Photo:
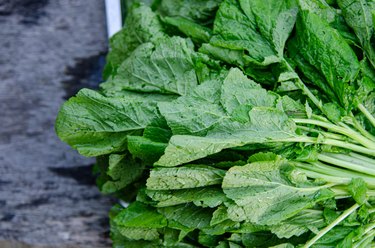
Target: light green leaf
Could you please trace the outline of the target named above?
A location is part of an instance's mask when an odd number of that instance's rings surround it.
[[[193,45],[191,41],[178,37],[167,38],[159,39],[156,44],[150,43],[145,43],[139,46],[121,65],[118,69],[116,75],[100,86],[106,91],[110,91],[129,90],[141,92],[152,92],[170,94],[185,95],[190,92],[193,88],[197,86],[197,77],[194,68],[193,58],[194,54]]]
[[[152,200],[157,202],[157,207],[164,207],[177,205],[192,202],[195,206],[208,207],[213,208],[218,206],[224,202],[227,198],[220,188],[212,187],[203,187],[205,188],[200,188],[177,190],[146,190],[146,193]]]
[[[208,0],[204,1],[198,0],[162,0],[160,5],[158,9],[163,15],[172,16],[180,16],[203,24],[212,22],[213,17],[218,6],[222,0]]]
[[[201,229],[209,227],[212,214],[213,210],[205,208],[197,207],[192,204],[184,204],[182,205],[175,206],[160,208],[158,208],[158,211],[165,216],[168,221],[174,221],[192,230],[197,229]]]
[[[118,226],[117,230],[118,230],[121,235],[131,240],[146,240],[150,241],[159,239],[160,234],[158,233],[157,229],[144,227],[130,227]]]
[[[227,48],[217,47],[210,44],[205,43],[200,47],[199,52],[206,54],[213,58],[218,60],[223,61],[229,64],[236,65],[242,67],[247,63],[243,57],[243,52],[238,50],[232,50]]]
[[[116,75],[118,68],[121,64],[137,47],[143,43],[157,40],[165,35],[162,30],[161,23],[156,15],[149,7],[142,4],[135,4],[130,8],[129,8],[124,28],[116,34],[110,39],[110,51],[106,59],[106,65],[103,74],[104,79],[107,79],[111,76]]]
[[[256,107],[249,111],[246,117],[249,121],[245,123],[240,123],[229,120],[209,131],[205,137],[201,137],[186,135],[173,135],[163,155],[155,165],[170,167],[175,166],[214,154],[228,148],[237,147],[249,144],[275,142],[281,141],[289,138],[296,137],[295,131],[297,126],[282,112],[276,109]]]
[[[190,38],[195,42],[201,43],[202,42],[208,42],[211,36],[211,31],[210,29],[205,27],[185,18],[181,17],[166,17],[165,16],[164,21],[170,25],[177,27],[180,31]]]
[[[359,178],[353,178],[348,186],[348,190],[352,196],[355,201],[359,204],[363,204],[366,202],[367,198],[367,187],[366,183],[362,178],[358,177]]]
[[[220,184],[226,171],[203,165],[191,165],[177,168],[155,168],[151,170],[149,178],[147,180],[147,189],[152,190],[160,190],[183,189],[187,189]]]
[[[270,231],[278,236],[278,238],[290,238],[293,236],[299,236],[309,231],[316,233],[322,228],[326,226],[326,223],[324,219],[322,211],[309,209],[310,210],[304,210],[292,217],[276,225],[269,226]]]
[[[278,95],[264,89],[258,84],[251,80],[246,77],[239,69],[235,68],[236,69],[231,69],[224,81],[222,86],[221,95],[221,103],[229,115],[230,115],[237,109],[244,105],[253,107],[258,106],[263,106],[272,107],[276,105],[276,100],[278,99]]]
[[[188,96],[181,97],[172,102],[163,102],[158,105],[161,114],[163,115],[174,134],[189,134],[204,135],[211,128],[219,122],[225,117],[225,113],[222,107],[218,103],[220,96],[220,91],[222,82],[219,80],[210,80],[200,85]]]
[[[226,0],[221,5],[216,16],[214,26],[214,32],[210,44],[215,46],[233,50],[242,51],[247,60],[252,63],[263,65],[279,62],[283,56],[283,50],[285,42],[293,28],[297,12],[295,1],[290,0],[286,1],[280,1],[274,0],[270,1],[266,4],[260,0]]]
[[[267,225],[275,225],[295,215],[303,210],[314,206],[317,202],[331,198],[335,195],[333,192],[323,187],[297,187],[288,180],[284,174],[284,170],[290,170],[286,160],[280,159],[273,161],[255,162],[241,167],[236,166],[229,169],[224,178],[222,185],[224,192],[228,198],[234,200],[235,204],[231,204],[228,208],[228,214],[231,219],[235,221],[242,221],[246,220],[256,224]]]
[[[211,220],[210,225],[213,226],[222,222],[228,219],[229,219],[227,212],[227,208],[223,205],[220,205],[213,213],[213,215]]]
[[[282,1],[274,0],[267,1],[267,3],[261,0],[239,0],[242,9],[246,15],[250,20],[254,20],[255,24],[257,25],[258,31],[269,42],[279,58],[282,58],[284,49],[285,43],[291,32],[294,26],[296,19],[298,10],[297,6],[296,1],[292,0],[286,0]]]
[[[64,104],[61,108],[57,117],[55,126],[57,134],[62,140],[70,145],[83,155],[88,156],[96,156],[109,153],[123,151],[126,149],[126,137],[134,131],[144,129],[152,120],[158,116],[155,102],[149,101],[135,101],[118,98],[105,97],[95,91],[87,89],[83,89],[79,93]]]

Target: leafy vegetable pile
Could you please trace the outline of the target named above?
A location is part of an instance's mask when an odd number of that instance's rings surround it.
[[[129,7],[125,27],[111,39],[111,49],[104,72],[105,81],[99,91],[84,89],[62,106],[56,121],[56,130],[60,138],[84,155],[97,157],[98,184],[102,192],[112,194],[131,204],[126,208],[116,204],[111,211],[111,236],[116,247],[375,247],[375,59],[374,34],[375,2],[370,0],[223,0],[162,0],[151,3],[134,3]]]

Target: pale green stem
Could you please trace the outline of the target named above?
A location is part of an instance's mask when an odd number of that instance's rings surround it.
[[[319,160],[328,163],[333,164],[333,165],[341,167],[355,171],[361,172],[368,175],[375,176],[375,169],[371,168],[367,166],[363,166],[358,163],[353,163],[343,160],[335,158],[335,157],[324,154],[319,154],[318,157]]]
[[[321,140],[316,138],[304,136],[300,136],[300,137],[289,138],[278,140],[280,142],[299,142],[317,144],[321,144],[334,146],[352,150],[353,151],[371,156],[375,156],[375,150],[373,149],[369,149],[362,146],[357,145],[347,142],[331,139],[325,139]]]
[[[374,163],[374,159],[370,158],[366,156],[361,155],[353,152],[352,152],[348,154],[350,155],[348,156],[350,156],[357,159],[361,160],[368,163]]]
[[[349,129],[335,125],[331,123],[321,121],[317,120],[307,119],[293,119],[294,123],[307,124],[316,125],[344,135],[351,138],[355,140],[364,146],[371,149],[375,149],[375,143],[358,133],[350,129]]]
[[[292,162],[296,167],[305,173],[308,177],[316,179],[324,179],[325,181],[334,183],[342,185],[347,185],[351,182],[352,178],[356,178],[357,177],[361,178],[365,181],[369,188],[375,189],[375,177],[374,177],[361,173],[344,169],[331,166],[318,162],[306,163],[296,162]]]
[[[322,154],[338,159],[355,164],[357,164],[361,166],[370,168],[375,169],[375,160],[370,158],[366,159],[368,160],[359,159],[361,158],[356,158],[352,156],[342,153],[333,153],[323,152]],[[366,156],[361,156],[364,157]]]
[[[304,126],[298,125],[297,124],[297,128],[298,128],[304,131],[314,133],[319,133],[323,134],[324,137],[334,139],[343,141],[347,141],[348,139],[348,138],[342,135],[334,133],[326,132],[316,129]],[[352,140],[353,143],[357,143],[357,142]]]

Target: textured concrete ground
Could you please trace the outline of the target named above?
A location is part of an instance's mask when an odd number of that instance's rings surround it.
[[[103,65],[107,46],[103,0],[0,0],[0,247],[30,247],[14,245],[17,240],[33,247],[46,246],[63,247],[67,245],[77,247],[108,247],[108,236],[107,212],[110,207],[110,199],[100,195],[94,184],[94,180],[90,173],[90,168],[94,161],[80,156],[66,145],[59,141],[54,132],[54,120],[60,106],[67,97],[73,94],[81,87],[95,87],[100,81],[100,71]]]

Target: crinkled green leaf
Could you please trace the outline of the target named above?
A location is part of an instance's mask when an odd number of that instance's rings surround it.
[[[214,208],[221,204],[227,199],[225,195],[220,188],[214,187],[201,187],[203,188],[198,188],[178,190],[147,190],[146,193],[153,201],[157,202],[156,207],[164,207],[177,205],[187,203],[192,203],[197,206]]]
[[[192,204],[182,204],[182,205],[160,208],[158,208],[158,211],[165,216],[168,221],[173,220],[180,224],[193,230],[196,229],[202,229],[209,226],[212,215],[213,210],[205,208],[197,207]]]
[[[128,239],[133,240],[148,240],[146,241],[158,240],[160,235],[157,230],[158,229],[143,227],[134,227],[118,226],[118,230],[120,234]]]
[[[302,10],[307,10],[317,15],[322,19],[328,22],[331,27],[335,28],[346,41],[351,44],[357,44],[358,42],[357,38],[350,28],[346,23],[341,11],[329,5],[329,1],[323,0],[299,0],[299,5]],[[337,0],[332,0],[335,1]]]
[[[300,187],[296,186],[285,177],[284,172],[289,166],[286,161],[278,159],[274,161],[256,162],[240,167],[236,166],[229,169],[224,178],[222,186],[224,191],[228,198],[232,199],[235,203],[228,207],[228,213],[231,219],[237,221],[247,220],[257,224],[268,225],[278,224],[283,221],[310,207],[314,206],[318,202],[334,197],[334,193],[330,190],[319,187]]]
[[[252,107],[259,106],[263,106],[272,107],[276,105],[277,95],[273,93],[262,88],[260,85],[249,79],[238,69],[232,69],[224,80],[221,91],[221,103],[229,115],[230,115],[237,109],[244,105],[247,105]]]
[[[329,85],[337,97],[344,106],[348,105],[348,99],[349,90],[348,83],[354,80],[358,73],[359,69],[359,62],[354,52],[346,42],[342,36],[324,20],[314,13],[307,11],[301,11],[296,26],[299,51],[306,60],[323,74]]]
[[[241,67],[245,65],[246,63],[245,59],[243,57],[243,52],[238,50],[232,50],[227,48],[217,47],[210,44],[203,43],[199,50],[202,53],[206,54],[215,59],[226,62],[226,63],[241,66]]]
[[[139,46],[133,52],[121,65],[118,69],[116,75],[100,86],[106,91],[114,91],[129,90],[141,92],[152,92],[168,94],[186,95],[198,84],[193,61],[194,51],[191,41],[178,37],[167,38],[159,39],[156,44],[150,43],[145,43]]]
[[[214,16],[215,12],[222,0],[208,0],[204,1],[196,0],[162,0],[160,5],[158,9],[163,15],[172,16],[180,16],[203,24],[212,22],[212,17]]]
[[[190,165],[192,166],[187,166],[175,168],[155,168],[151,170],[149,178],[147,180],[147,189],[152,190],[160,190],[183,189],[187,189],[220,184],[226,171],[205,165]]]
[[[232,50],[243,51],[245,57],[246,53],[246,59],[252,63],[266,65],[281,61],[283,54],[283,50],[286,40],[293,28],[297,12],[295,1],[290,0],[286,1],[269,1],[268,4],[264,4],[264,1],[252,0],[226,0],[221,5],[218,11],[215,19],[213,36],[210,42],[214,46]]]
[[[338,98],[332,90],[330,86],[324,76],[319,70],[319,69],[315,67],[306,60],[302,55],[298,44],[297,39],[291,39],[288,43],[288,54],[293,60],[296,64],[299,70],[301,71],[300,76],[301,78],[306,79],[305,81],[320,88],[330,99],[330,100],[334,100],[338,101]]]
[[[243,116],[249,120],[245,123],[234,122],[229,120],[209,131],[206,136],[202,137],[183,135],[173,135],[165,151],[165,153],[156,164],[160,166],[170,167],[185,163],[217,153],[227,148],[237,147],[249,144],[259,143],[276,142],[295,137],[295,124],[282,112],[275,109],[256,107],[249,111],[247,116]]]
[[[375,51],[371,41],[374,33],[374,26],[372,14],[374,10],[375,6],[375,2],[371,0],[338,0],[337,2],[342,11],[345,20],[349,26],[353,29],[359,40],[367,56],[374,67],[375,67]]]
[[[104,79],[107,79],[111,76],[116,75],[118,68],[125,59],[140,45],[144,43],[157,40],[159,38],[164,36],[161,24],[155,13],[154,14],[149,7],[142,4],[135,4],[130,8],[129,8],[124,28],[116,34],[110,39],[110,47],[111,49],[106,59],[106,65],[103,74]]]
[[[269,42],[279,58],[283,58],[283,52],[286,41],[294,26],[296,20],[297,12],[298,11],[296,1],[292,0],[279,1],[275,0],[271,0],[266,3],[261,0],[239,0],[242,9],[251,22],[252,22],[256,25],[255,29]],[[249,51],[250,55],[252,52],[250,49]]]
[[[210,80],[199,86],[196,89],[191,95],[182,97],[172,102],[161,102],[158,106],[161,113],[167,121],[174,134],[204,134],[222,119],[225,118],[225,113],[222,107],[218,103],[220,96],[221,82],[218,80]]]
[[[126,136],[137,130],[144,129],[152,120],[158,116],[155,102],[149,101],[135,101],[118,98],[105,97],[95,91],[87,89],[83,89],[79,93],[64,104],[61,108],[57,117],[55,127],[57,133],[61,140],[65,141],[83,155],[88,156],[96,156],[109,153],[122,151],[126,149]]]

